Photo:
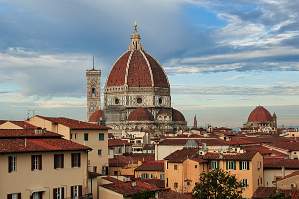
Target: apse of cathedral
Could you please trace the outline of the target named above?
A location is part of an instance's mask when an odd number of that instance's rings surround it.
[[[137,29],[137,25],[135,25],[134,30],[131,36],[131,42],[128,48],[116,61],[113,65],[109,75],[106,81],[104,92],[104,106],[101,110],[99,97],[100,91],[100,71],[94,69],[86,71],[87,81],[87,114],[90,122],[104,123],[114,129],[131,131],[138,130],[149,130],[155,132],[176,132],[187,128],[187,124],[184,115],[179,111],[173,108],[171,104],[170,85],[166,74],[159,62],[148,53],[144,49],[141,43],[141,37]]]

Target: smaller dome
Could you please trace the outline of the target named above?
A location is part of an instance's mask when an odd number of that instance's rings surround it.
[[[132,112],[130,113],[128,117],[128,121],[154,121],[154,118],[152,114],[145,108],[138,108],[136,109]]]
[[[104,112],[102,110],[98,110],[96,111],[90,115],[89,120],[89,122],[99,122],[103,120],[104,118]]]
[[[184,115],[179,111],[175,109],[173,109],[172,120],[175,121],[181,121],[185,122],[186,121]]]
[[[272,117],[270,113],[267,109],[262,106],[257,106],[250,114],[248,118],[248,122],[263,122],[272,121],[273,118]]]

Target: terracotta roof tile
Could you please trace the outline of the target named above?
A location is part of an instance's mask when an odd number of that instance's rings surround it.
[[[21,121],[9,120],[5,121],[3,119],[1,123],[0,121],[0,125],[6,123],[6,122],[10,122],[24,129],[37,129],[38,127],[31,124],[26,121]]]
[[[0,139],[5,138],[43,138],[59,138],[63,136],[61,135],[56,133],[50,132],[44,129],[0,129]]]
[[[129,114],[128,119],[128,121],[154,121],[154,118],[152,114],[145,108],[140,107],[138,108],[137,108]]]
[[[89,118],[89,122],[99,122],[104,119],[104,114],[103,110],[96,110],[95,112],[91,114]]]
[[[72,142],[72,141],[59,138],[36,139],[31,139],[27,138],[25,139],[0,139],[0,153],[19,153],[34,152],[38,152],[59,151],[69,151],[86,150],[90,150],[90,148],[80,144]]]
[[[292,159],[274,158],[264,158],[263,165],[264,165],[264,169],[282,169],[280,168],[285,167],[285,169],[299,169],[299,160]]]
[[[63,117],[49,117],[37,115],[36,116],[52,122],[54,123],[61,124],[70,128],[74,130],[85,130],[83,129],[92,130],[106,130],[110,129],[110,128],[106,126],[100,125],[95,124],[72,119]]]
[[[110,184],[106,184],[102,185],[101,186],[105,188],[118,193],[121,194],[126,197],[130,196],[147,191],[158,191],[162,189],[154,185],[144,182],[140,180],[137,180],[135,186],[131,185],[134,183],[130,181],[128,182],[114,182]]]
[[[268,110],[266,109],[262,106],[257,106],[250,114],[248,118],[248,122],[263,122],[272,121],[272,117]]]
[[[172,120],[175,121],[180,121],[185,122],[186,121],[184,115],[179,111],[175,109],[173,109],[172,114]]]
[[[164,170],[164,161],[162,160],[160,161],[146,161],[141,164],[143,165],[141,165],[134,170],[136,171],[158,171],[163,172]]]
[[[108,147],[125,146],[124,145],[126,146],[133,145],[126,140],[116,139],[109,139],[108,142]]]
[[[123,167],[130,164],[137,164],[139,160],[140,161],[142,162],[147,161],[154,160],[154,158],[155,158],[153,154],[125,154],[123,155],[117,155],[113,157],[115,158],[111,158],[108,160],[109,166],[110,167]]]
[[[299,151],[299,142],[295,141],[291,141],[293,142],[276,142],[269,144],[272,146],[276,148],[284,149],[290,151]]]
[[[169,84],[165,73],[160,65],[157,61],[148,54],[143,51],[139,50],[135,50],[133,51],[128,51],[123,54],[116,62],[113,66],[108,78],[106,85],[107,87],[118,86],[124,86],[126,82],[129,87],[156,87],[169,88]]]

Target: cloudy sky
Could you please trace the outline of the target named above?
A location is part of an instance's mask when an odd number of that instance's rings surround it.
[[[92,66],[92,56],[96,56],[96,66],[103,70],[102,87],[113,63],[128,46],[133,22],[137,20],[145,49],[160,61],[167,73],[171,84],[173,106],[183,111],[189,122],[196,113],[201,126],[209,124],[236,127],[240,126],[245,122],[250,111],[257,105],[264,105],[272,112],[277,112],[280,125],[299,125],[299,0],[149,0],[33,0],[19,1],[15,0],[0,0],[0,119],[24,119],[28,111],[35,110],[36,113],[57,116],[61,115],[85,120],[85,70]]]

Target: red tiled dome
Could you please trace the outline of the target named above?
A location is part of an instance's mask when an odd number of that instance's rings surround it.
[[[167,79],[166,75],[163,70],[159,63],[151,56],[142,50],[130,50],[124,53],[116,62],[112,68],[106,84],[107,87],[116,86],[122,86],[126,84],[130,87],[156,87],[169,88],[169,83]]]
[[[262,106],[257,106],[250,114],[248,118],[248,122],[262,122],[271,121],[272,119],[272,117],[268,110],[266,109]]]
[[[132,112],[130,113],[128,117],[128,121],[153,121],[154,119],[152,114],[145,108],[138,108],[136,109]]]
[[[96,111],[90,115],[89,120],[89,122],[98,122],[102,120],[103,120],[104,116],[104,114],[102,110],[98,110]]]
[[[172,120],[175,121],[184,121],[185,123],[185,118],[183,114],[179,111],[175,109],[173,109]]]

